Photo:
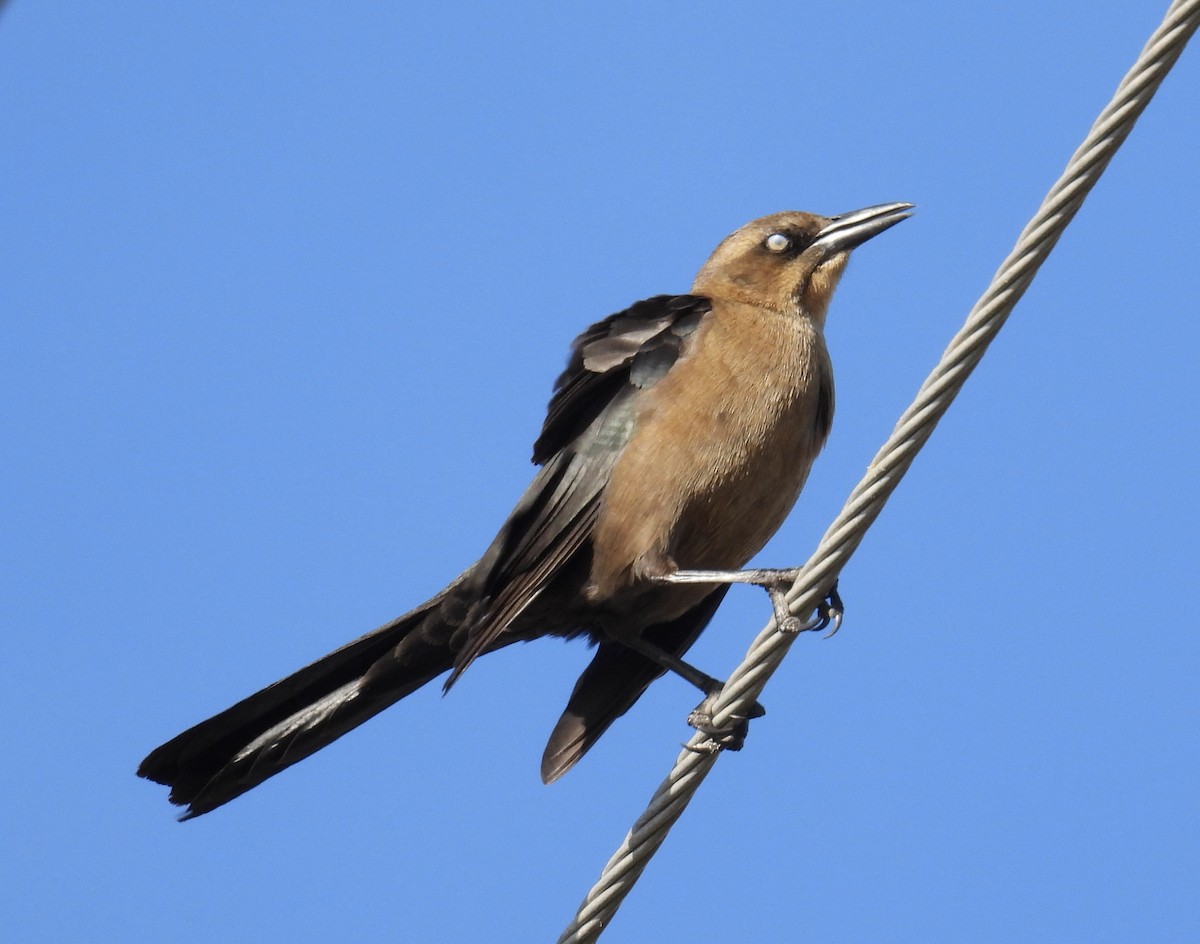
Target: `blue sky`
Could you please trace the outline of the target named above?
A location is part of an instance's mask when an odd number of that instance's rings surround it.
[[[917,203],[918,215],[857,253],[831,311],[828,335],[839,386],[834,433],[795,512],[758,560],[776,566],[803,561],[1165,10],[1165,3],[594,5],[79,4],[14,2],[0,16],[0,289],[2,594],[6,647],[2,914],[12,941],[553,941],[674,758],[695,692],[664,678],[567,778],[547,789],[536,775],[542,746],[589,651],[549,640],[485,658],[443,699],[435,685],[214,815],[179,826],[160,788],[132,776],[140,757],[169,736],[426,598],[482,551],[529,478],[528,451],[570,339],[589,322],[649,294],[684,291],[714,244],[746,220],[784,208],[833,213],[896,199]],[[722,760],[605,935],[604,941],[1172,941],[1200,936],[1196,633],[1200,198],[1200,49],[1186,53],[841,579],[847,622],[835,640],[802,639],[767,690],[745,751]],[[716,675],[734,666],[769,614],[761,592],[735,589],[692,657]]]

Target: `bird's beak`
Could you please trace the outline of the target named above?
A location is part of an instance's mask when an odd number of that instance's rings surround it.
[[[912,215],[913,203],[891,203],[866,208],[832,217],[827,225],[819,231],[810,248],[818,248],[827,256],[854,248]]]

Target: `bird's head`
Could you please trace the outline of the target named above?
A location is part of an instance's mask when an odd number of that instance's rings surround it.
[[[912,203],[890,203],[829,217],[798,211],[780,212],[748,223],[722,241],[699,272],[692,287],[693,294],[744,302],[790,314],[804,313],[821,323],[852,249],[911,215]]]

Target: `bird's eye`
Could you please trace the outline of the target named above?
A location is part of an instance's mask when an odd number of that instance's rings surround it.
[[[791,240],[786,236],[780,233],[775,233],[768,236],[765,241],[765,245],[768,250],[777,253],[781,253],[787,251],[791,246]]]

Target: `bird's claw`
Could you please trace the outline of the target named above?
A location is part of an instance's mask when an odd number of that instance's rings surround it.
[[[713,709],[718,693],[714,692],[707,697],[689,714],[688,724],[705,736],[707,740],[696,746],[684,743],[684,747],[696,753],[714,753],[721,750],[740,751],[748,733],[750,720],[764,716],[767,711],[757,702],[753,702],[745,712],[730,715],[728,721],[722,725],[715,725],[713,719]]]
[[[794,634],[809,631],[820,631],[833,626],[824,638],[830,638],[841,628],[844,612],[844,607],[835,582],[809,620],[802,621],[791,613],[786,601],[783,585],[779,584],[766,587],[767,591],[770,596],[775,613],[776,624],[781,633]]]

